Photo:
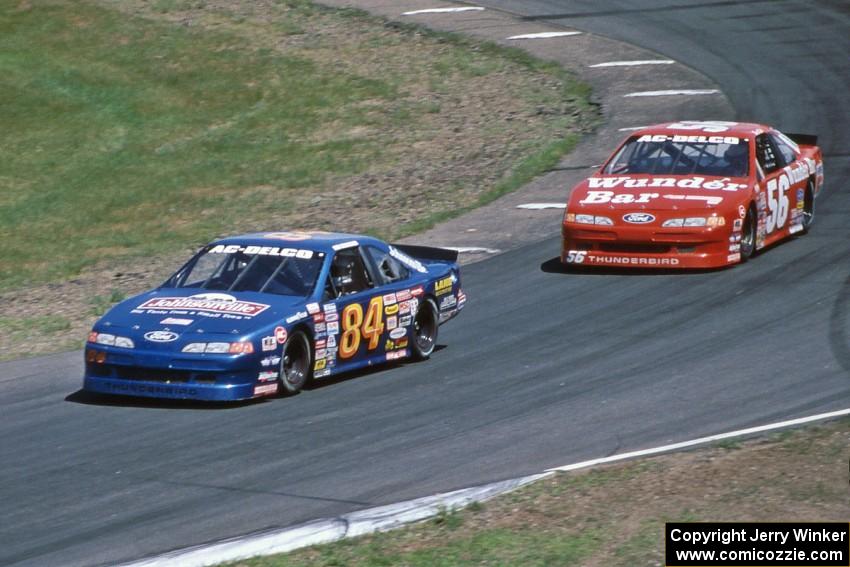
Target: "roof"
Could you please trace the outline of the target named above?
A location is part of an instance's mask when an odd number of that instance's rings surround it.
[[[334,246],[344,243],[352,242],[376,244],[382,242],[374,238],[364,235],[318,231],[281,231],[277,232],[266,232],[243,234],[215,240],[214,244],[234,244],[268,246],[284,246],[330,253],[334,250]]]
[[[763,124],[736,122],[690,121],[664,123],[645,127],[632,133],[632,135],[653,134],[699,135],[714,136],[729,136],[743,138],[754,136],[766,131],[772,130],[772,128]]]

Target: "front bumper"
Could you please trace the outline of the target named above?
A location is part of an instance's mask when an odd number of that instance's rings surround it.
[[[733,234],[728,227],[702,228],[684,230],[679,228],[600,227],[570,223],[563,223],[562,231],[561,262],[568,265],[669,269],[717,268],[740,262],[740,235]]]
[[[262,395],[270,395],[277,392],[277,382],[258,383],[258,372],[252,365],[238,364],[230,357],[208,360],[197,360],[123,352],[111,347],[93,346],[89,344],[86,350],[87,359],[90,352],[105,353],[106,357],[103,362],[86,361],[83,385],[85,391],[104,394],[158,398],[209,401],[231,401],[248,399]]]

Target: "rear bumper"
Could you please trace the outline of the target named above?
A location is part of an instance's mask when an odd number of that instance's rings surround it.
[[[613,227],[598,228],[563,224],[562,231],[561,262],[568,265],[667,269],[691,269],[723,267],[740,262],[740,233],[734,234],[727,228],[710,228],[686,231],[674,229],[666,230],[653,230]]]

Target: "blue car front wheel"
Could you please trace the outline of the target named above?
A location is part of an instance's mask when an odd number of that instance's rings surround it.
[[[283,394],[293,395],[299,392],[309,379],[311,372],[312,355],[309,341],[305,333],[301,331],[296,331],[290,335],[284,346],[281,364],[280,378]]]

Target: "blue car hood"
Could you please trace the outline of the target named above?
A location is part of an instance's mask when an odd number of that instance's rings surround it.
[[[190,335],[206,334],[241,337],[263,329],[285,324],[286,319],[304,309],[305,298],[250,292],[211,292],[207,290],[187,288],[161,288],[126,300],[112,308],[97,324],[98,331],[123,330],[121,334],[133,337],[157,330],[171,331],[186,338]]]

